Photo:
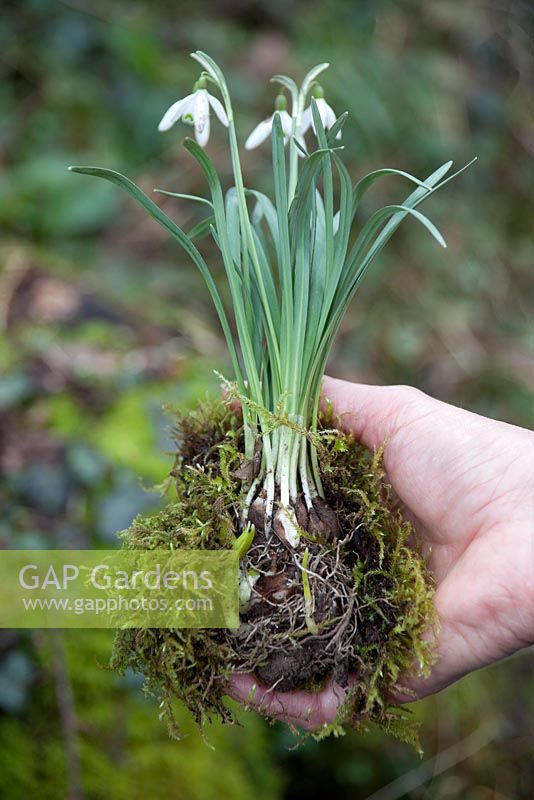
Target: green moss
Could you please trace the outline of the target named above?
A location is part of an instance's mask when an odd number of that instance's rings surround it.
[[[159,722],[152,702],[147,702],[135,687],[130,675],[126,680],[116,680],[99,666],[109,657],[110,630],[70,630],[63,631],[66,662],[73,694],[78,725],[84,799],[89,800],[139,800],[167,798],[174,800],[210,800],[227,797],[237,800],[280,800],[282,779],[279,766],[269,758],[270,731],[250,714],[245,730],[216,724],[210,727],[210,749],[201,740],[185,708],[176,708],[179,723],[185,735],[179,746],[169,738],[164,726]],[[15,714],[0,713],[0,797],[4,800],[56,800],[69,797],[64,735],[57,705],[52,647],[52,632],[42,631],[32,636],[32,653],[39,675],[25,710]]]
[[[332,507],[345,516],[347,527],[359,526],[358,558],[353,571],[356,589],[360,600],[369,609],[366,622],[376,626],[376,639],[360,646],[362,659],[357,683],[348,695],[340,714],[340,720],[358,725],[368,721],[376,724],[389,734],[418,747],[417,727],[408,708],[391,706],[388,696],[402,673],[427,674],[433,662],[432,643],[425,634],[437,624],[432,600],[433,582],[422,556],[412,527],[395,505],[381,467],[382,451],[371,454],[351,437],[337,433],[328,433],[324,437],[320,460],[326,497]]]
[[[135,549],[182,548],[218,549],[231,547],[238,533],[236,523],[241,493],[241,480],[232,475],[242,464],[239,448],[241,441],[241,418],[222,403],[203,406],[177,419],[175,434],[178,445],[176,460],[164,488],[171,501],[162,511],[151,517],[139,516],[122,536],[126,547]],[[129,667],[145,675],[145,690],[158,697],[171,734],[177,737],[179,733],[172,707],[172,698],[177,697],[183,701],[201,727],[210,720],[218,717],[230,723],[233,716],[224,703],[220,681],[211,687],[213,675],[226,675],[229,654],[219,640],[218,632],[211,630],[130,629],[117,633],[110,665],[122,671]]]
[[[348,435],[324,429],[319,454],[326,500],[337,513],[345,533],[355,531],[352,556],[358,619],[356,682],[347,695],[334,725],[320,731],[316,736],[340,732],[344,724],[362,729],[372,722],[403,741],[418,742],[410,711],[392,706],[388,698],[401,673],[415,669],[425,673],[432,661],[432,649],[423,635],[434,622],[431,579],[418,549],[413,547],[413,529],[394,508],[388,485],[384,483],[380,452],[373,456]],[[138,517],[123,535],[126,548],[230,548],[240,532],[238,523],[242,491],[242,434],[240,414],[218,402],[177,418],[178,455],[165,488],[171,499],[168,505],[153,517]],[[120,671],[130,667],[146,676],[146,689],[160,700],[162,715],[168,721],[172,735],[179,735],[172,710],[173,697],[183,701],[201,727],[214,717],[233,723],[233,714],[224,697],[224,686],[233,654],[231,646],[218,630],[127,630],[118,632],[111,664]]]

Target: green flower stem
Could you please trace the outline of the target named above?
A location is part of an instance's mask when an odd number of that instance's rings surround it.
[[[298,178],[298,164],[299,158],[298,153],[298,149],[295,143],[295,139],[297,139],[300,133],[302,121],[302,115],[304,111],[305,97],[299,90],[297,99],[296,108],[292,108],[292,117],[293,121],[291,141],[289,143],[289,172],[288,195],[288,204],[290,205],[294,197]]]
[[[241,167],[231,99],[223,73],[210,57],[199,51],[193,55],[208,71],[210,75],[216,82],[220,89],[228,118],[229,142],[235,185],[238,197],[239,218],[241,231],[245,234],[245,244],[242,248],[242,281],[246,313],[250,314],[250,305],[246,300],[251,297],[251,281],[248,256],[250,255],[256,275],[267,326],[267,333],[272,342],[275,372],[270,378],[280,385],[280,355],[270,307],[266,295],[247,206]],[[260,426],[262,430],[263,449],[266,465],[266,476],[265,483],[267,492],[266,511],[266,519],[270,520],[274,503],[274,474],[276,466],[274,462],[270,433],[260,417]],[[253,393],[253,398],[260,407],[265,405],[259,379],[251,380],[257,373],[251,359],[246,359],[246,371],[249,376],[249,387]],[[249,331],[258,322],[249,316]]]

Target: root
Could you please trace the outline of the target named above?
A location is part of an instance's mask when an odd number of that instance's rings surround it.
[[[274,505],[275,499],[275,484],[273,471],[271,470],[267,472],[264,485],[266,495],[265,498],[265,517],[264,528],[266,532],[270,531],[273,518]]]
[[[301,443],[299,459],[299,473],[303,491],[304,498],[308,512],[312,507],[314,497],[318,496],[318,492],[309,479],[308,466],[308,453],[307,442],[303,439]]]
[[[249,601],[242,614],[244,625],[236,632],[225,633],[239,654],[232,667],[241,672],[255,672],[265,685],[285,691],[307,684],[316,684],[334,674],[340,686],[346,686],[349,670],[358,659],[356,635],[358,615],[355,611],[358,602],[350,567],[343,565],[341,554],[346,542],[340,540],[332,547],[316,543],[308,543],[306,550],[308,557],[296,551],[289,551],[277,538],[261,536],[256,538],[245,559],[244,567],[254,569],[260,576],[252,589]],[[310,632],[310,599],[303,583],[302,577],[304,570],[313,604],[313,632]],[[333,639],[335,644],[328,648]]]
[[[253,481],[246,495],[240,515],[240,519],[241,527],[244,528],[247,523],[251,506],[258,493],[258,490],[264,479],[264,471],[262,467],[259,475]]]

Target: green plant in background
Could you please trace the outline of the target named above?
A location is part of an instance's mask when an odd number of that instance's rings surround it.
[[[366,175],[354,186],[341,160],[337,143],[347,114],[336,119],[315,79],[329,65],[320,64],[308,73],[300,88],[284,74],[273,77],[291,96],[291,116],[287,113],[284,93],[278,96],[274,116],[260,125],[246,141],[250,148],[260,141],[272,126],[274,201],[245,185],[241,169],[232,103],[224,75],[216,63],[200,50],[192,55],[205,68],[191,94],[173,104],[160,121],[160,130],[166,130],[178,119],[194,124],[197,142],[187,138],[185,146],[201,166],[210,188],[211,199],[186,196],[208,205],[212,214],[187,235],[128,179],[112,170],[90,167],[71,167],[71,171],[99,176],[119,185],[139,202],[153,218],[175,238],[202,273],[216,309],[228,347],[236,381],[235,395],[243,405],[246,458],[252,462],[257,441],[261,439],[261,468],[249,485],[243,507],[244,522],[250,505],[264,486],[266,526],[272,525],[276,499],[279,503],[278,515],[288,542],[296,547],[300,536],[294,510],[298,495],[302,491],[309,512],[315,498],[323,494],[313,433],[317,428],[321,381],[328,356],[343,316],[369,266],[406,216],[413,216],[444,247],[446,242],[431,221],[416,209],[421,202],[455,176],[446,177],[452,162],[446,162],[423,181],[397,169],[380,169]],[[388,175],[400,176],[417,186],[402,204],[385,206],[370,216],[351,244],[351,230],[361,199],[376,181]],[[224,195],[215,167],[201,147],[209,140],[209,105],[228,129],[234,184]],[[230,291],[237,342],[233,338],[230,320],[210,271],[194,241],[210,231],[220,251]],[[310,154],[305,150],[303,135],[312,127],[319,145]],[[223,104],[207,91],[208,82],[221,92]],[[335,201],[334,172],[339,178],[339,200]],[[289,143],[289,168],[285,156],[285,143]],[[304,157],[299,171],[299,156]]]

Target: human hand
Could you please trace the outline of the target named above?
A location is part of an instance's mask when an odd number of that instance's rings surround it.
[[[395,694],[396,701],[404,702],[432,694],[470,672],[534,643],[534,433],[502,422],[491,420],[434,399],[413,388],[400,386],[383,387],[360,385],[325,377],[322,397],[331,401],[340,428],[352,432],[360,442],[373,451],[385,443],[384,464],[387,479],[420,537],[436,582],[435,606],[441,624],[436,645],[437,662],[428,678],[404,676],[399,683],[408,691]],[[303,691],[271,693],[248,675],[237,675],[232,680],[231,695],[269,715],[312,730],[333,720],[345,690],[332,684],[319,693]]]

